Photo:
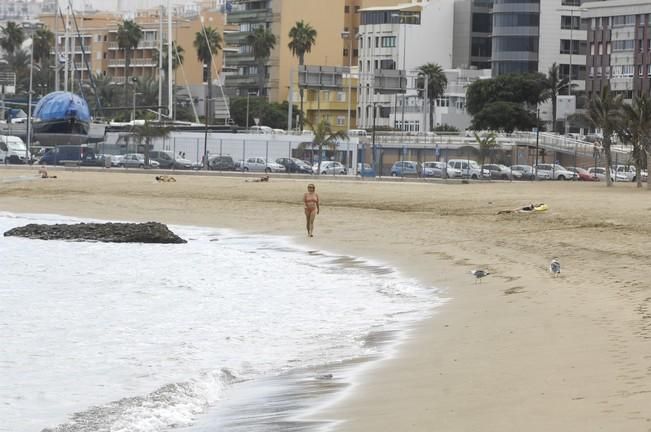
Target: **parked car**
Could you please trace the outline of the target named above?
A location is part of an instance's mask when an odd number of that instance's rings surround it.
[[[447,166],[445,162],[435,161],[423,162],[422,175],[424,177],[431,177],[442,178]]]
[[[418,176],[420,173],[420,168],[418,162],[410,161],[398,161],[393,164],[390,172],[391,176]]]
[[[347,171],[345,166],[339,162],[335,161],[324,161],[319,164],[314,164],[312,168],[312,172],[316,174],[318,173],[323,174],[342,174],[340,175],[346,174]]]
[[[0,163],[21,164],[31,163],[32,157],[30,153],[28,152],[25,144],[20,137],[12,136],[8,136],[0,135]]]
[[[138,153],[132,153],[130,154],[126,154],[119,164],[120,167],[131,168],[145,168],[145,158],[144,154]],[[160,164],[156,161],[150,158],[148,168],[159,168]]]
[[[536,172],[540,173],[549,174],[550,178],[554,180],[568,180],[577,179],[578,175],[575,173],[566,169],[562,166],[558,164],[538,164],[535,168]]]
[[[635,166],[629,165],[630,166],[624,165],[618,165],[614,167],[616,181],[628,181],[635,182],[637,179],[637,175]],[[642,181],[646,181],[648,174],[646,170],[642,170]]]
[[[175,155],[169,151],[150,151],[149,156],[151,160],[156,160],[159,164],[160,168],[167,169],[192,169],[193,165],[192,161],[186,159]]]
[[[594,175],[589,172],[586,169],[578,167],[567,167],[568,170],[573,172],[577,174],[578,176],[578,180],[583,181],[599,181],[599,179]]]
[[[295,173],[312,174],[312,167],[308,164],[300,159],[294,158],[278,158],[275,162],[279,164],[284,166],[287,172],[291,173]]]
[[[512,164],[511,169],[514,173],[516,172],[520,173],[520,177],[514,177],[514,179],[527,180],[533,180],[534,176],[533,167],[529,165],[513,165]]]
[[[243,171],[266,172],[266,173],[277,172],[287,172],[284,166],[272,161],[266,161],[264,158],[254,157],[252,158],[248,158],[246,161],[242,162],[240,166]]]
[[[606,168],[602,167],[591,167],[587,169],[589,173],[594,176],[600,181],[606,181]],[[610,176],[612,182],[615,178],[614,173],[611,168],[610,172]]]
[[[500,164],[484,164],[483,169],[489,171],[489,175],[491,179],[506,180],[510,180],[516,177],[521,177],[522,173],[516,170],[512,172],[510,168],[504,165]]]
[[[357,166],[357,175],[359,175],[362,177],[375,177],[376,175],[375,171],[371,165],[367,163],[358,163]]]
[[[482,177],[482,172],[481,168],[476,161],[472,160],[464,159],[452,159],[448,161],[447,174],[449,178],[463,178],[478,179]]]
[[[48,149],[39,160],[38,163],[42,165],[54,165],[73,164],[81,166],[104,166],[103,161],[99,159],[93,149],[83,145],[63,145]]]
[[[212,170],[231,171],[236,169],[236,163],[231,156],[212,156],[214,157],[209,157],[209,161],[208,168]]]

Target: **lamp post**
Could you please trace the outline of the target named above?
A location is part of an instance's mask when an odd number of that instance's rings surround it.
[[[581,12],[588,10],[584,8],[580,8],[574,7],[572,8],[560,8],[555,10],[562,12],[570,12],[570,34],[569,65],[568,86],[568,90],[567,92],[568,96],[571,96],[572,90],[572,81],[573,51],[573,46],[574,12],[577,11]],[[580,30],[580,24],[579,27]]]
[[[348,39],[349,46],[348,51],[349,64],[348,73],[348,92],[347,99],[348,103],[347,110],[347,131],[351,131],[351,120],[352,86],[352,68],[353,46],[353,38],[352,34],[348,31],[342,31],[341,35],[344,40]],[[346,162],[346,168],[349,169],[349,151],[347,147],[345,162]]]
[[[33,75],[34,43],[33,39],[35,30],[42,27],[42,24],[40,24],[23,23],[23,28],[30,32],[31,45],[30,48],[30,62],[29,79],[28,102],[28,109],[26,137],[27,142],[26,145],[26,163],[30,164],[30,155],[32,136],[32,108],[33,86]]]
[[[258,96],[258,92],[248,92],[247,90],[247,94],[246,113],[246,118],[245,120],[246,128],[247,132],[249,128],[249,111],[250,101],[249,103],[250,96]]]
[[[372,101],[373,110],[372,133],[372,153],[373,169],[377,176],[378,174],[376,159],[376,145],[375,141],[376,135],[376,107],[378,103],[377,101]],[[380,175],[381,177],[381,173],[379,173]]]
[[[406,78],[406,40],[407,38],[406,17],[400,13],[392,13],[391,16],[393,18],[398,18],[402,31],[402,42],[403,46],[402,55],[402,69],[405,74],[405,80]],[[403,97],[401,111],[401,130],[405,131],[405,115],[406,93],[406,88]],[[398,52],[398,58],[400,58],[399,51]]]
[[[136,92],[134,88],[133,96],[132,115],[132,119],[133,125],[135,125],[136,115],[136,97],[137,95],[141,95],[144,93]]]

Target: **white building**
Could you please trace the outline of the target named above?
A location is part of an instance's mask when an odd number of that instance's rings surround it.
[[[466,110],[466,92],[469,85],[478,80],[491,78],[491,69],[485,69],[480,70],[474,69],[449,69],[451,70],[444,70],[448,83],[443,96],[435,100],[434,121],[434,126],[447,125],[453,126],[460,130],[464,130],[468,128],[471,121],[471,117]]]
[[[413,0],[408,3],[391,6],[365,8],[360,10],[361,18],[359,30],[359,65],[360,75],[358,92],[357,123],[359,128],[372,128],[375,108],[375,127],[389,127],[412,131],[426,131],[427,113],[423,106],[423,100],[417,96],[416,84],[417,68],[427,63],[436,63],[444,69],[452,68],[453,42],[454,2],[447,0]],[[374,88],[374,74],[383,70],[393,71],[405,69],[407,77],[407,95],[376,94],[380,89]]]
[[[31,21],[37,18],[41,11],[42,3],[35,0],[0,0],[0,24],[10,21],[14,21],[19,23],[25,21]]]

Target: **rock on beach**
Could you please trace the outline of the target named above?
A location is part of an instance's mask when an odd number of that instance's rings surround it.
[[[135,223],[110,223],[103,223],[55,224],[51,225],[45,224],[29,224],[25,226],[14,228],[5,232],[3,236],[18,236],[32,239],[51,240],[86,241],[121,243],[153,243],[174,244],[187,243],[187,241],[181,238],[168,229],[166,225],[157,222]]]

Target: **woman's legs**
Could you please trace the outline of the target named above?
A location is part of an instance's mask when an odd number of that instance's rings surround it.
[[[315,209],[311,211],[308,217],[308,233],[311,238],[313,236],[314,224],[315,219],[316,215],[316,211]]]
[[[311,213],[312,213],[309,209],[305,209],[306,222],[306,226],[308,237],[311,233]]]

